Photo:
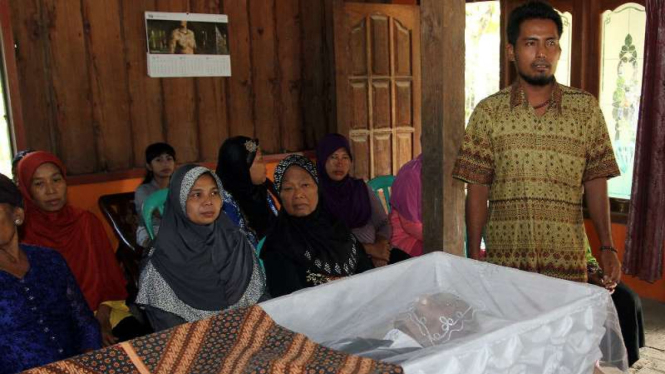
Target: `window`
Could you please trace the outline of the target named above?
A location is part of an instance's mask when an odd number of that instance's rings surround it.
[[[500,8],[499,1],[483,1],[479,2],[466,4],[466,20],[465,41],[466,45],[465,82],[465,124],[467,124],[473,110],[479,101],[499,90],[500,74],[500,47],[501,42],[500,23]]]
[[[472,3],[466,3],[466,22],[465,39],[466,47],[465,80],[465,124],[468,124],[470,116],[478,102],[496,92],[500,89],[500,67],[501,29],[500,24],[501,20],[500,1],[480,1]],[[570,12],[561,13],[564,25],[561,42],[562,52],[556,73],[557,82],[570,86],[572,39],[572,27],[573,17]]]
[[[12,141],[11,141],[9,124],[7,110],[5,103],[5,93],[4,84],[0,84],[0,173],[12,178],[11,166],[12,154]]]
[[[636,136],[639,111],[641,90],[646,18],[645,8],[641,5],[633,3],[626,3],[613,10],[605,11],[602,15],[601,58],[599,102],[606,121],[618,164],[621,171],[621,176],[609,180],[608,187],[610,197],[630,199]]]
[[[555,77],[558,83],[568,86],[570,86],[571,76],[572,29],[573,18],[571,12],[563,12],[558,11],[562,18],[563,26],[563,30],[560,41],[560,45],[562,50],[555,74]]]

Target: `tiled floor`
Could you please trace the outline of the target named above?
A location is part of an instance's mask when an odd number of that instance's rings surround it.
[[[646,299],[642,299],[645,322],[646,347],[642,348],[640,352],[640,360],[634,364],[630,371],[631,374],[665,374],[665,303],[661,303],[656,301]]]

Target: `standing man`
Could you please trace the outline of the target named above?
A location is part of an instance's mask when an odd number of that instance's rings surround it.
[[[519,76],[513,85],[481,101],[472,114],[453,172],[454,177],[468,183],[466,210],[469,256],[479,259],[481,236],[485,236],[488,262],[580,282],[587,282],[587,264],[585,256],[585,233],[582,210],[582,198],[585,192],[587,206],[601,242],[601,264],[605,272],[604,284],[610,289],[619,282],[621,274],[620,265],[611,236],[607,179],[620,174],[614,155],[604,119],[596,99],[590,93],[558,84],[553,76],[561,53],[559,42],[562,32],[562,22],[558,13],[545,2],[533,1],[516,8],[509,17],[507,56],[514,64]]]

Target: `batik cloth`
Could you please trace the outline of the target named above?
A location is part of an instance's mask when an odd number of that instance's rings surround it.
[[[260,306],[254,306],[249,308],[230,311],[197,322],[181,325],[163,332],[153,334],[29,371],[28,373],[53,373],[74,372],[82,374],[103,373],[230,373],[362,373],[403,373],[402,367],[344,353],[319,345],[303,335],[296,333],[276,324]]]
[[[487,260],[492,263],[576,281],[587,281],[582,207],[583,183],[598,178],[610,178],[620,174],[602,113],[595,98],[588,93],[556,83],[546,112],[540,117],[529,104],[521,87],[517,83],[479,102],[472,115],[453,172],[454,177],[466,182],[490,186],[488,221],[485,227],[484,237],[487,248]]]

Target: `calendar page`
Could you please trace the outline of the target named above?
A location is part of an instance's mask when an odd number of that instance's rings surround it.
[[[145,12],[147,49],[147,68],[149,77],[194,77],[217,76],[231,76],[231,70],[228,34],[228,15],[212,14],[178,13],[156,12]]]

